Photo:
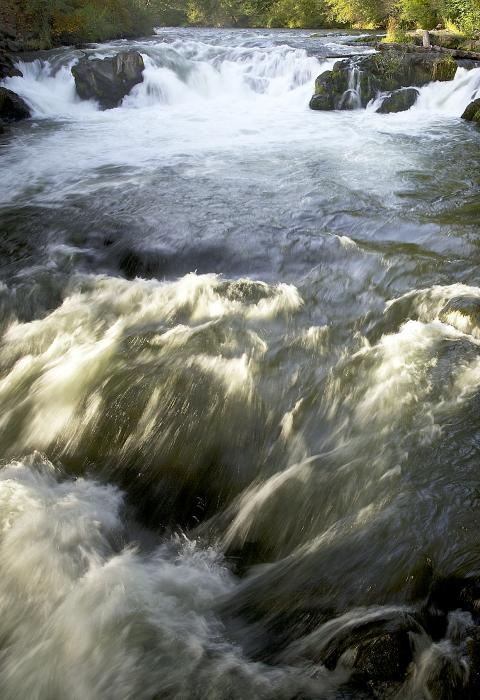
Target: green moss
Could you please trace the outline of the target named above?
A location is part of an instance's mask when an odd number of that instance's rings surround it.
[[[451,56],[447,56],[447,57],[435,62],[433,65],[433,69],[432,78],[435,81],[447,81],[452,80],[455,76],[457,69],[457,64]]]
[[[474,122],[480,125],[480,99],[477,99],[468,106],[464,112],[462,116],[463,119]]]

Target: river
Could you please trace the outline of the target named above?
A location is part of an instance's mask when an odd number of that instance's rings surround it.
[[[315,77],[334,63],[334,56],[370,48],[348,49],[349,37],[333,31],[160,29],[154,38],[92,46],[86,54],[109,56],[128,46],[142,52],[146,65],[144,79],[116,110],[103,111],[77,99],[70,69],[83,53],[73,48],[58,49],[19,64],[24,76],[4,81],[28,102],[35,116],[0,136],[0,331],[0,566],[1,700],[214,700],[370,698],[369,686],[351,680],[352,650],[370,624],[407,628],[413,657],[405,682],[393,685],[401,698],[429,698],[439,667],[461,682],[467,672],[465,641],[474,622],[470,611],[429,609],[430,628],[422,616],[435,583],[480,576],[479,522],[480,294],[479,280],[480,130],[458,118],[480,86],[480,69],[458,69],[454,82],[427,85],[409,112],[382,116],[371,109],[327,113],[308,110]],[[390,682],[375,688],[376,697],[390,697]],[[336,646],[339,663],[323,663]]]

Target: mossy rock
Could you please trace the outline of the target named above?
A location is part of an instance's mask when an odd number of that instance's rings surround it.
[[[470,103],[462,115],[463,119],[474,122],[480,125],[480,98],[479,98]]]
[[[383,114],[396,113],[409,110],[414,105],[418,97],[419,93],[418,89],[414,88],[405,88],[391,92],[383,101],[381,105],[376,111]]]
[[[316,110],[330,110],[339,109],[341,99],[348,87],[349,73],[351,62],[347,60],[336,62],[332,70],[326,71],[316,78],[315,85],[315,93],[310,102],[310,108]]]
[[[312,109],[326,110],[351,108],[351,100],[345,100],[345,94],[348,89],[353,70],[358,71],[355,81],[358,87],[356,98],[357,106],[364,107],[381,92],[392,93],[403,88],[421,87],[433,81],[447,81],[453,79],[458,66],[451,57],[435,52],[414,52],[402,49],[388,47],[383,49],[378,53],[354,59],[348,59],[336,63],[331,71],[324,72],[317,79],[315,85],[315,93],[310,103]]]

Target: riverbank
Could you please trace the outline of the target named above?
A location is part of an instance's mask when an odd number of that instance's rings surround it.
[[[148,35],[153,33],[154,21],[146,6],[134,0],[84,0],[79,3],[64,4],[49,2],[38,4],[29,0],[3,0],[0,9],[0,48],[9,51],[21,51],[42,50],[64,45],[72,45]]]
[[[462,58],[474,60],[480,60],[480,39],[457,34],[443,30],[434,30],[428,32],[428,39],[425,38],[425,32],[421,30],[404,32],[402,38],[388,35],[379,41],[375,39],[372,40],[368,37],[361,37],[357,40],[360,44],[371,46],[379,50],[389,46],[406,52],[419,51],[417,52],[434,51],[450,55],[454,58]],[[425,46],[426,39],[429,43],[429,46]],[[404,40],[408,37],[408,41]]]

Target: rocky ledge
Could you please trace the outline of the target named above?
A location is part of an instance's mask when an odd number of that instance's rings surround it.
[[[135,85],[142,82],[145,66],[141,54],[135,51],[124,51],[115,56],[102,59],[94,59],[82,58],[72,69],[77,93],[81,98],[86,100],[93,99],[97,101],[102,109],[109,109],[119,106],[124,97],[128,94]]]
[[[316,110],[341,110],[365,107],[372,100],[383,94],[386,98],[377,111],[390,112],[403,111],[410,108],[415,101],[418,94],[416,90],[405,90],[405,88],[417,88],[433,81],[448,81],[454,78],[458,65],[450,56],[435,52],[419,52],[397,49],[386,46],[379,53],[343,60],[336,63],[331,70],[326,71],[317,78],[315,84],[315,92],[310,102],[310,108]]]

